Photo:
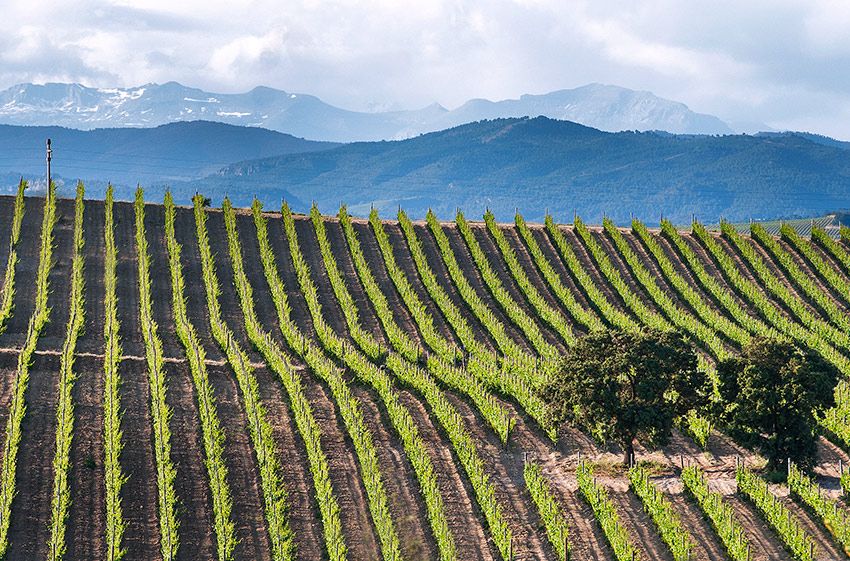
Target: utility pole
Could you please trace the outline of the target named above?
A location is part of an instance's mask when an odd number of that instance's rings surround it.
[[[47,173],[47,191],[49,192],[52,181],[51,170],[52,151],[51,144],[51,139],[47,138],[46,151]]]

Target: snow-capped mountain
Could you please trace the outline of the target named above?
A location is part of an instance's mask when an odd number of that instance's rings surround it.
[[[0,123],[18,125],[57,125],[80,129],[111,127],[151,127],[178,121],[209,120],[244,126],[258,126],[310,139],[342,142],[406,138],[484,119],[543,115],[550,118],[573,121],[606,131],[635,130],[655,130],[688,134],[726,134],[734,132],[727,124],[713,116],[695,113],[684,104],[663,99],[650,93],[597,84],[540,95],[524,95],[517,99],[494,102],[481,99],[472,100],[451,111],[437,104],[416,110],[376,112],[355,112],[332,106],[314,96],[261,87],[239,94],[217,94],[169,82],[164,84],[149,84],[133,88],[91,88],[76,84],[16,85],[0,93]]]

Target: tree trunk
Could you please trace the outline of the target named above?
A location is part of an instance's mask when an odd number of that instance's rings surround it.
[[[634,456],[634,443],[633,438],[624,443],[623,447],[624,451],[624,462],[623,462],[626,467],[629,467],[631,461]]]

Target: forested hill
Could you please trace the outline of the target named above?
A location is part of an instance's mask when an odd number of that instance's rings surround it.
[[[842,146],[831,146],[793,134],[770,136],[679,136],[660,133],[608,133],[569,122],[540,118],[486,120],[398,142],[353,143],[328,151],[280,156],[234,164],[201,181],[177,185],[178,191],[194,192],[199,185],[216,198],[227,192],[240,204],[248,204],[255,193],[268,203],[279,204],[281,190],[294,194],[296,206],[315,199],[323,210],[331,211],[346,201],[351,211],[362,215],[372,203],[386,210],[400,205],[415,216],[422,216],[429,206],[448,218],[458,206],[474,216],[489,207],[501,216],[511,216],[516,206],[531,220],[541,220],[547,208],[563,219],[575,212],[598,222],[604,213],[622,223],[633,215],[655,223],[662,214],[676,221],[690,221],[692,214],[705,221],[717,221],[721,216],[731,220],[814,215],[850,207],[850,153]]]

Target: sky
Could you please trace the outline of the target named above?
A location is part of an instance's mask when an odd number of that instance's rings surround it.
[[[24,82],[77,82],[94,87],[127,87],[172,80],[218,93],[243,92],[261,84],[297,93],[311,93],[334,105],[355,110],[412,109],[436,102],[451,109],[472,98],[504,99],[580,86],[594,82],[618,85],[686,103],[693,110],[718,116],[736,126],[766,125],[779,130],[805,130],[850,140],[850,2],[843,0],[647,0],[643,1],[497,0],[339,0],[333,1],[213,0],[0,0],[0,89]]]

